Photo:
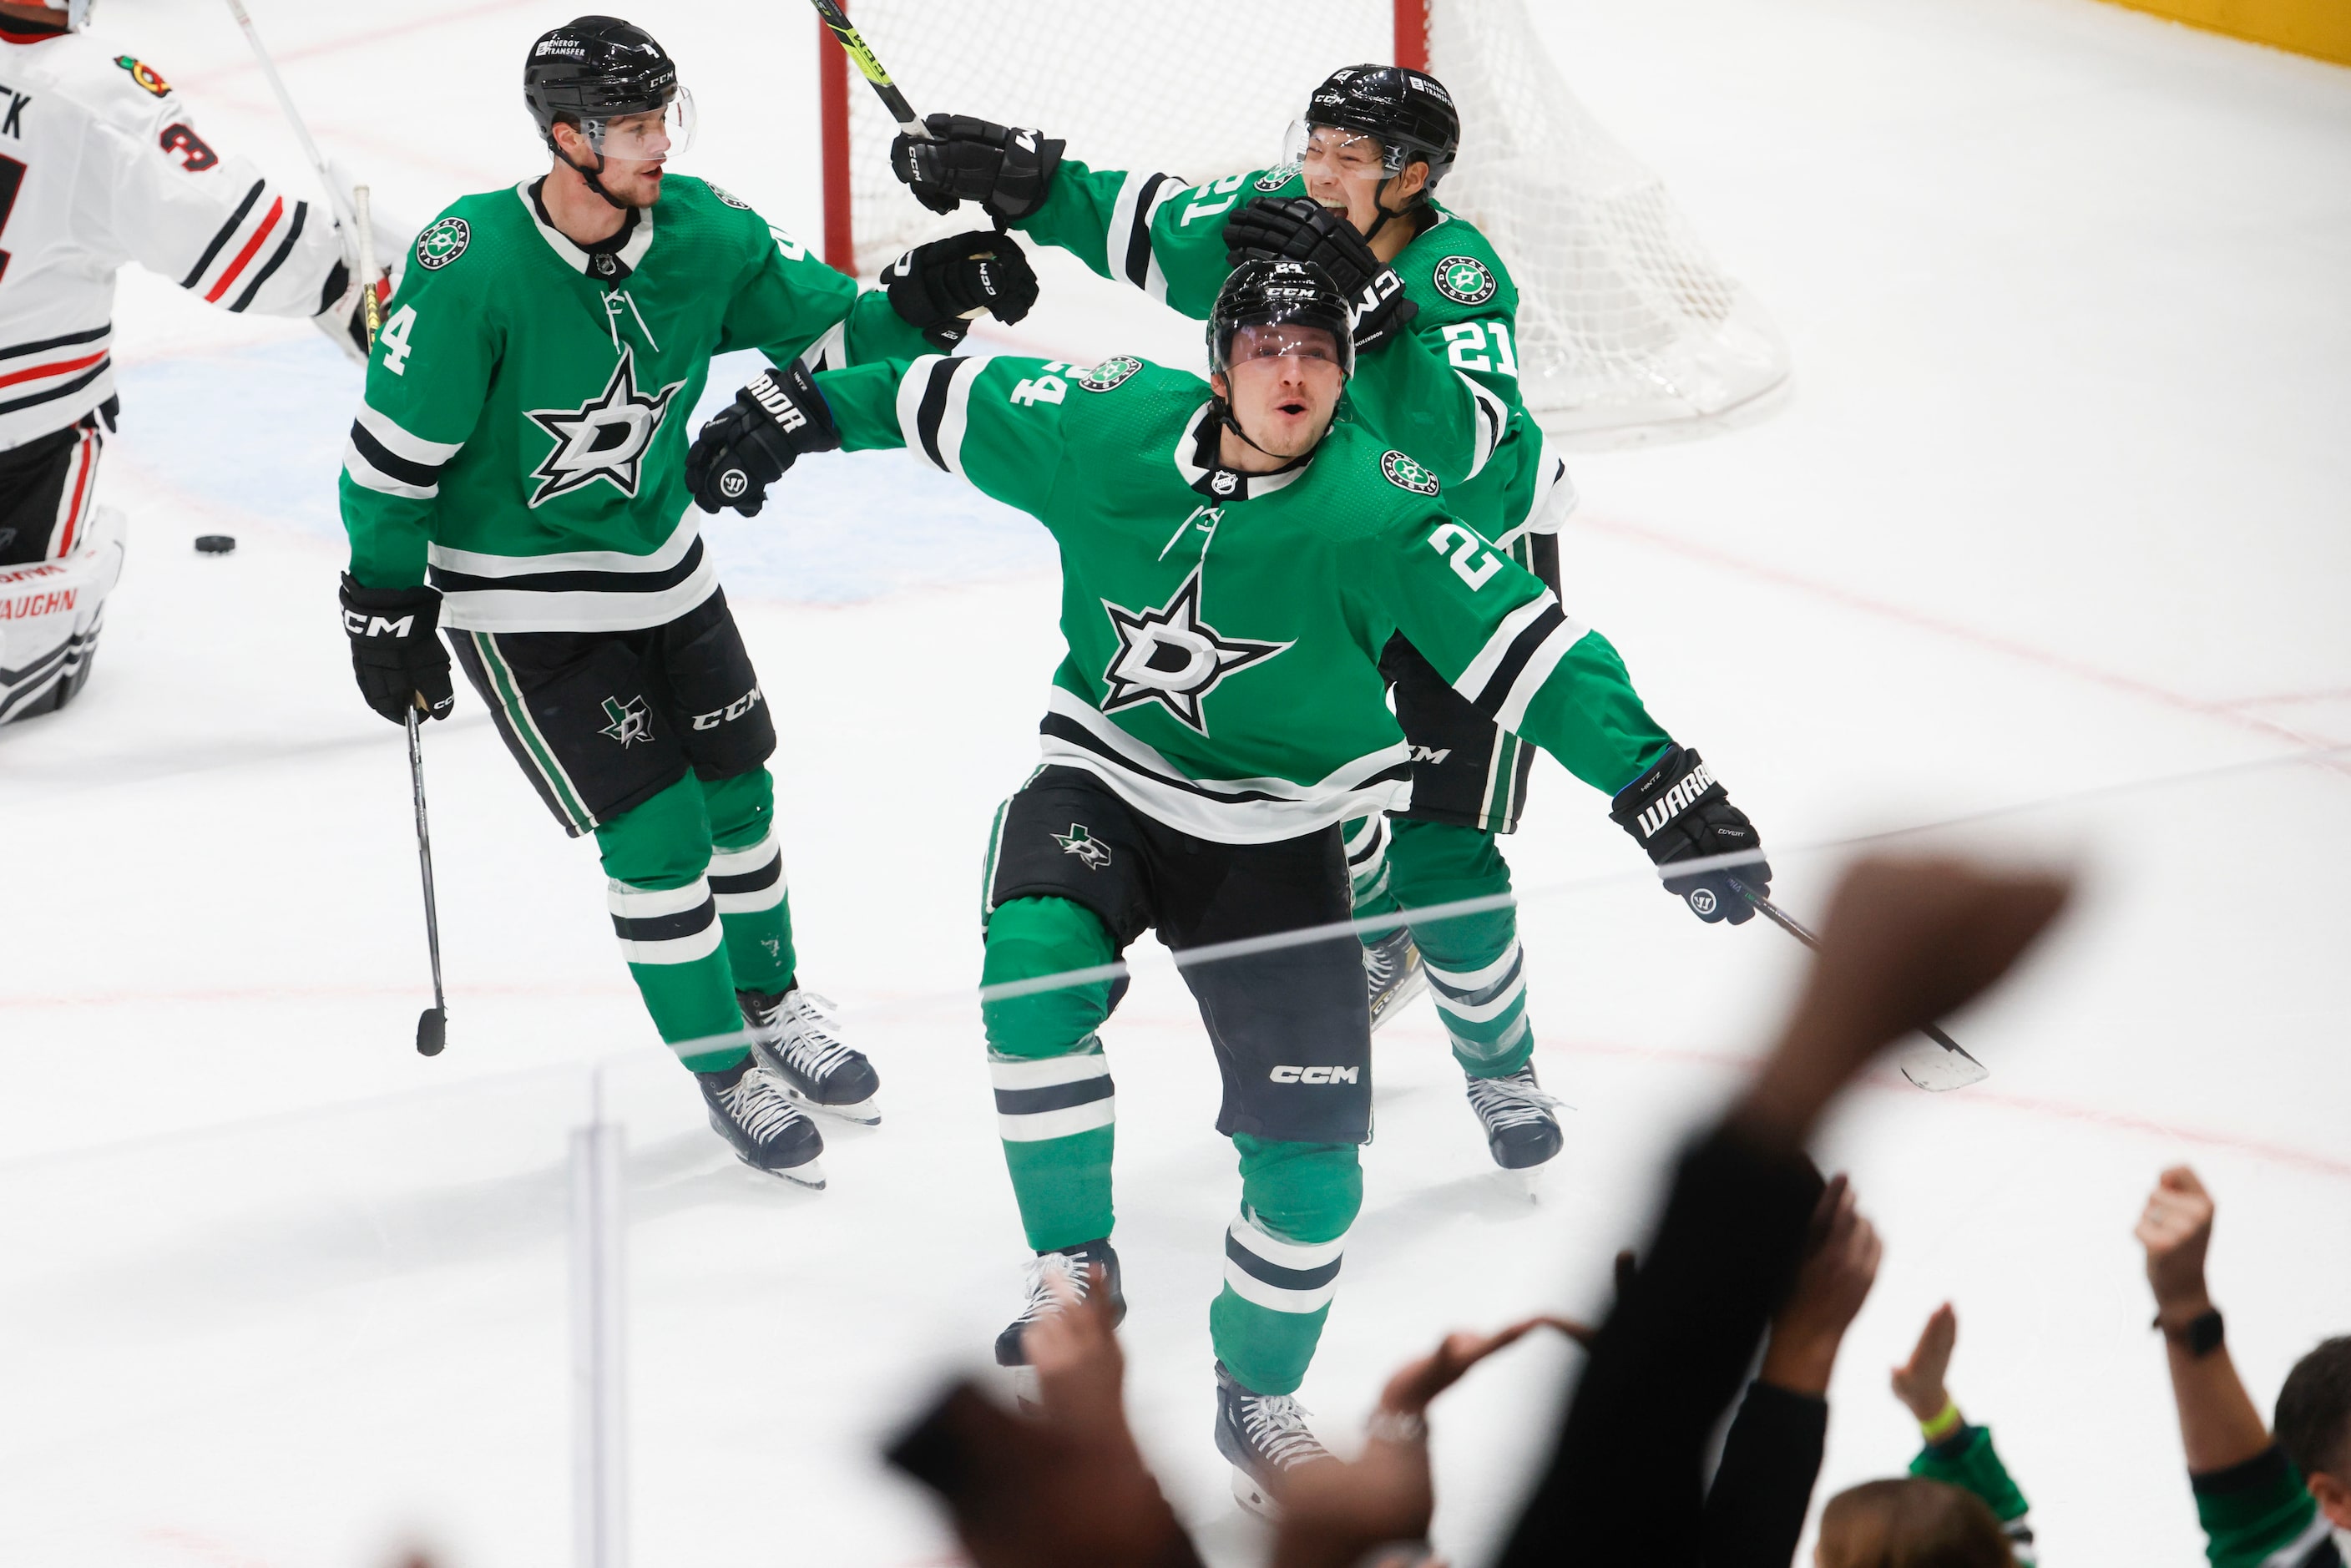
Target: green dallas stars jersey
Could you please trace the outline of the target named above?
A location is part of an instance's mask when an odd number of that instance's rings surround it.
[[[1562,462],[1545,454],[1542,434],[1520,400],[1514,285],[1488,240],[1476,227],[1432,202],[1433,221],[1392,263],[1418,314],[1405,335],[1361,359],[1345,406],[1384,444],[1402,448],[1432,468],[1447,487],[1450,513],[1507,548],[1523,532],[1554,532],[1574,502]],[[1232,176],[1192,188],[1168,174],[1095,171],[1064,158],[1040,207],[1011,226],[1074,254],[1102,277],[1132,283],[1186,316],[1206,320],[1228,272],[1224,221],[1247,200],[1306,195],[1297,164]]]
[[[422,234],[368,368],[364,400],[352,427],[340,489],[354,576],[366,588],[411,587],[429,578],[444,593],[444,624],[479,631],[622,630],[663,624],[697,605],[716,586],[683,476],[689,415],[704,389],[713,354],[747,347],[782,363],[811,349],[831,362],[929,351],[879,292],[865,293],[724,190],[673,173],[653,207],[635,213],[616,250],[584,252],[547,222],[529,184],[461,198]]]
[[[1447,510],[1429,470],[1356,426],[1339,424],[1305,464],[1266,476],[1218,468],[1209,388],[1202,379],[1125,357],[1087,370],[1032,360],[924,357],[908,368],[872,364],[819,377],[850,449],[903,446],[1047,525],[1061,549],[1065,646],[1041,727],[1044,761],[1091,770],[1140,811],[1196,837],[1236,843],[1275,841],[1410,803],[1409,750],[1384,699],[1379,652],[1400,629],[1461,694],[1501,727],[1525,734],[1588,783],[1613,794],[1667,746],[1606,640],[1566,615],[1550,590]]]

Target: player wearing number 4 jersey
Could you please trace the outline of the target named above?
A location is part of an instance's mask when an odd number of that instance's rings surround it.
[[[1401,630],[1468,704],[1635,810],[1654,809],[1641,838],[1661,858],[1691,854],[1694,831],[1754,832],[1647,714],[1608,642],[1568,615],[1552,591],[1446,509],[1429,470],[1353,424],[1331,425],[1353,357],[1345,301],[1318,268],[1293,262],[1247,262],[1230,276],[1211,315],[1212,381],[1123,358],[1085,369],[1029,360],[924,357],[908,368],[868,364],[817,378],[825,400],[791,408],[799,449],[899,447],[1044,521],[1061,551],[1063,659],[1041,727],[1043,764],[999,813],[987,862],[984,1019],[1005,1154],[1040,1277],[1029,1306],[998,1342],[999,1362],[1021,1364],[1025,1325],[1050,1304],[1052,1281],[1119,1291],[1112,1233],[1113,1086],[1099,1034],[1122,987],[1106,981],[1023,988],[1070,971],[1101,971],[1148,927],[1177,952],[1345,921],[1350,899],[1341,822],[1409,804],[1417,784],[1377,665],[1381,649]],[[1226,1239],[1225,1286],[1210,1312],[1218,1365],[1219,1438],[1245,1503],[1261,1504],[1275,1473],[1320,1452],[1293,1400],[1327,1315],[1362,1186],[1356,1150],[1370,1135],[1369,1029],[1359,945],[1344,935],[1185,967],[1224,1080],[1219,1127],[1238,1153],[1242,1202]],[[737,434],[714,428],[697,441],[696,456],[723,476]]]
[[[82,32],[90,0],[0,5],[0,723],[63,706],[89,678],[106,599],[120,570],[127,540],[123,515],[96,503],[101,451],[118,414],[111,359],[115,273],[134,261],[227,312],[311,317],[357,359],[355,246],[328,211],[203,137],[187,103],[152,67]]]
[[[685,424],[716,352],[755,348],[804,380],[799,360],[917,353],[959,337],[965,292],[1016,319],[1034,284],[957,241],[923,247],[896,267],[891,295],[862,293],[724,190],[664,171],[692,131],[692,103],[661,46],[626,21],[589,16],[540,37],[525,64],[525,96],[554,159],[544,177],[456,202],[423,233],[374,351],[340,486],[352,554],[341,597],[356,674],[371,706],[397,724],[415,707],[440,717],[454,703],[441,622],[516,760],[566,831],[597,838],[615,934],[653,1023],[699,1078],[714,1126],[749,1165],[815,1186],[821,1136],[792,1102],[872,1122],[876,1072],[838,1037],[823,1002],[800,988],[768,769],[778,728],[703,547],[684,475]]]
[[[1171,174],[1091,170],[1041,134],[941,115],[929,123],[938,141],[893,142],[893,167],[925,203],[945,212],[969,199],[1027,235],[1070,250],[1103,276],[1126,280],[1188,316],[1205,318],[1231,267],[1247,258],[1307,260],[1326,268],[1352,299],[1364,356],[1348,392],[1347,413],[1385,444],[1412,454],[1445,485],[1446,508],[1555,591],[1560,588],[1556,532],[1573,504],[1573,486],[1519,397],[1514,287],[1486,236],[1434,198],[1459,148],[1459,119],[1445,89],[1426,72],[1359,66],[1335,73],[1312,96],[1281,166],[1194,186]],[[1381,661],[1411,753],[1415,785],[1411,810],[1347,824],[1357,915],[1508,895],[1511,880],[1494,837],[1516,829],[1532,763],[1531,748],[1463,698],[1406,635],[1384,648]],[[1508,1168],[1537,1167],[1562,1146],[1552,1103],[1535,1082],[1523,965],[1513,910],[1504,907],[1365,935],[1366,981],[1375,1028],[1420,989],[1424,970],[1494,1158]],[[1749,918],[1744,903],[1701,910],[1704,918]]]

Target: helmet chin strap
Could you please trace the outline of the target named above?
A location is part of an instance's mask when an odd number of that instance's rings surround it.
[[[594,168],[585,167],[572,162],[550,138],[558,160],[579,174],[590,189],[609,205],[616,210],[626,212],[630,210],[628,204],[617,199],[604,187],[599,177],[604,167],[604,161],[600,152]]]
[[[1215,400],[1215,408],[1221,426],[1239,437],[1246,444],[1270,457],[1277,455],[1269,452],[1251,438],[1239,423],[1228,399],[1218,395]]]

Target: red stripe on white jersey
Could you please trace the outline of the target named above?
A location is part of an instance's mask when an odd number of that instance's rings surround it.
[[[37,365],[0,376],[0,387],[5,387],[44,376],[64,374],[87,368],[105,359],[109,350],[101,350],[82,358]]]
[[[273,198],[272,204],[261,225],[204,297],[207,303],[217,303],[255,256],[278,223],[284,212],[283,197]]]

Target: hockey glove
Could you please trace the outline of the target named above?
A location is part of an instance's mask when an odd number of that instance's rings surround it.
[[[902,133],[893,138],[890,153],[892,170],[925,206],[942,214],[953,213],[963,199],[979,203],[992,216],[1008,221],[1028,216],[1044,203],[1066,143],[1044,138],[1039,131],[1012,128],[966,116],[934,114],[924,120],[934,140],[919,141]]]
[[[772,367],[738,392],[736,400],[703,427],[687,455],[684,476],[690,492],[704,509],[715,513],[729,506],[748,517],[761,511],[767,489],[805,453],[837,450],[843,443],[826,401],[804,364],[795,361],[783,367]]]
[[[370,352],[363,291],[352,279],[356,270],[340,262],[328,280],[323,294],[325,308],[311,319],[354,362],[366,364]],[[381,268],[376,290],[380,309],[388,305],[392,290],[389,270]]]
[[[1768,894],[1772,872],[1761,854],[1760,835],[1745,814],[1734,806],[1697,752],[1672,744],[1665,755],[1615,797],[1610,816],[1639,842],[1664,873],[1667,891],[1685,899],[1691,910],[1705,921],[1740,924],[1753,917],[1754,908],[1731,883],[1732,877],[1759,894]],[[1669,870],[1676,862],[1750,852],[1756,859],[1677,876]]]
[[[1224,231],[1229,267],[1249,259],[1292,260],[1318,265],[1350,298],[1357,352],[1371,352],[1392,340],[1417,316],[1418,306],[1405,297],[1400,277],[1378,260],[1366,240],[1343,215],[1302,197],[1252,200],[1228,217]]]
[[[393,723],[404,725],[409,712],[420,708],[425,718],[445,718],[454,707],[449,655],[436,633],[441,594],[428,586],[389,590],[366,590],[346,572],[341,579],[340,599],[344,628],[350,641],[354,673],[363,696],[371,709]]]
[[[979,230],[916,246],[883,270],[882,277],[895,312],[941,351],[952,350],[967,335],[968,319],[986,310],[1006,325],[1022,320],[1038,298],[1039,283],[1021,248],[1007,235],[990,230]]]

